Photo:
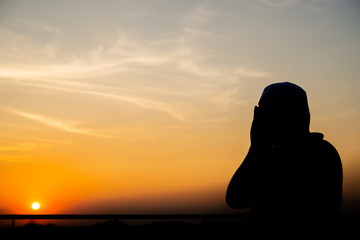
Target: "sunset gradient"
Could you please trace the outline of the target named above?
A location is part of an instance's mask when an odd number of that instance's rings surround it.
[[[249,133],[254,109],[265,86],[275,82],[290,81],[304,88],[308,95],[311,114],[311,131],[320,132],[337,148],[342,159],[344,176],[343,193],[343,211],[354,211],[360,199],[360,78],[360,3],[350,0],[260,0],[192,1],[188,0],[120,1],[31,1],[0,1],[0,213],[34,213],[31,204],[37,200],[42,206],[35,213],[192,213],[231,212],[225,202],[226,187],[232,175],[246,155],[250,142]]]

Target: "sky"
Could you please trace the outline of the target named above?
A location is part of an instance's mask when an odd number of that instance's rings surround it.
[[[355,0],[241,0],[208,1],[196,0],[150,0],[114,1],[0,0],[0,213],[34,213],[30,205],[37,200],[41,206],[37,213],[198,213],[233,212],[225,203],[226,187],[233,174],[244,158],[250,145],[249,135],[253,111],[264,88],[271,83],[289,81],[301,86],[307,91],[311,112],[311,131],[324,133],[326,139],[336,147],[342,159],[344,177],[343,190],[343,211],[355,211],[360,199],[360,125],[360,27],[359,2]]]

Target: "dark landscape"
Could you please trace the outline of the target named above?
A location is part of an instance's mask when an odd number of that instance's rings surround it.
[[[1,236],[11,238],[19,239],[34,237],[44,239],[83,239],[87,238],[112,239],[139,239],[151,237],[163,239],[188,239],[203,238],[240,239],[249,239],[256,237],[278,236],[283,238],[302,237],[310,236],[317,237],[340,237],[343,239],[354,239],[360,236],[358,229],[360,225],[358,215],[352,215],[348,214],[342,216],[341,222],[335,227],[328,227],[319,225],[321,230],[316,231],[316,226],[311,228],[307,228],[305,223],[305,228],[296,228],[298,231],[293,231],[282,226],[276,226],[272,225],[271,228],[254,226],[247,220],[241,219],[225,219],[196,221],[193,223],[187,221],[175,220],[165,220],[133,225],[124,223],[117,220],[108,220],[94,225],[86,226],[58,226],[52,223],[44,225],[31,222],[25,225],[12,228],[1,228],[0,231]]]
[[[247,223],[242,223],[238,221],[231,220],[231,221],[226,220],[222,221],[218,220],[198,223],[190,223],[178,221],[174,221],[156,222],[138,225],[129,225],[116,220],[109,220],[109,221],[91,226],[70,227],[58,226],[54,224],[40,225],[41,224],[31,223],[20,227],[10,228],[4,228],[0,230],[1,234],[11,237],[23,238],[31,237],[57,238],[61,237],[71,239],[88,237],[104,239],[138,239],[146,237],[152,237],[168,239],[177,238],[182,238],[209,237],[216,236],[229,237],[239,231],[245,234],[247,231]]]

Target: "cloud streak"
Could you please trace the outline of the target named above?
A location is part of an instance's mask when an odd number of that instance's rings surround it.
[[[273,8],[282,9],[294,6],[296,4],[301,1],[299,0],[258,0],[262,3],[269,7]]]
[[[8,55],[12,54],[5,49],[14,49],[19,56],[23,52],[25,56],[16,59],[30,59],[23,62],[17,60],[16,65],[11,65],[3,64],[0,70],[0,76],[18,78],[27,78],[38,79],[36,78],[66,79],[75,80],[80,79],[104,77],[119,73],[130,72],[151,73],[155,72],[159,73],[159,70],[170,69],[180,75],[190,74],[197,77],[214,78],[220,77],[226,75],[233,75],[240,74],[249,77],[260,77],[253,69],[248,69],[243,66],[239,69],[222,69],[220,65],[212,64],[204,64],[212,54],[192,45],[194,38],[221,37],[216,34],[196,28],[185,26],[175,35],[166,37],[160,41],[154,40],[144,41],[138,36],[116,29],[110,34],[104,34],[98,37],[93,45],[84,46],[86,50],[80,53],[75,49],[70,50],[65,48],[64,42],[70,41],[71,36],[64,35],[61,39],[38,46],[34,46],[27,44],[27,40],[8,29],[3,29],[4,34],[9,36],[9,41],[4,42],[3,54]],[[206,16],[210,15],[203,8],[199,8],[197,15]],[[59,29],[46,24],[46,29],[56,29],[56,31],[62,31]],[[40,24],[38,28],[44,28],[44,24]],[[35,49],[37,50],[29,52],[28,49]],[[262,76],[267,77],[264,73]]]
[[[22,82],[22,85],[26,85],[36,87],[52,90],[61,91],[68,93],[80,94],[104,98],[129,103],[145,109],[150,109],[160,111],[168,114],[178,120],[183,121],[185,120],[185,116],[179,111],[175,110],[173,106],[170,105],[163,102],[144,98],[135,97],[118,95],[119,94],[112,94],[108,92],[99,90],[99,86],[93,84],[77,83],[72,83],[57,81],[52,81],[51,84],[48,82]],[[71,130],[67,124],[63,124],[62,122],[53,121],[53,126],[61,128],[65,130]],[[27,115],[22,112],[14,111],[19,115],[26,116],[35,120],[42,120],[35,115]]]
[[[247,68],[246,68],[241,67],[237,69],[236,68],[235,73],[241,74],[239,75],[255,78],[259,78],[270,79],[274,78],[273,74],[271,73],[260,70],[258,70]]]
[[[36,23],[38,28],[49,34],[61,35],[61,38],[51,38],[46,44],[37,46],[34,40],[30,46],[27,40],[9,29],[3,31],[10,39],[16,39],[16,45],[11,40],[3,43],[9,47],[2,50],[8,56],[7,49],[16,49],[17,59],[25,59],[15,64],[1,64],[0,69],[0,76],[20,85],[91,96],[125,102],[141,108],[162,112],[179,121],[187,121],[190,111],[197,107],[194,98],[201,98],[201,102],[213,103],[214,95],[219,95],[219,99],[226,95],[228,100],[220,104],[223,110],[226,103],[233,106],[231,97],[228,93],[239,87],[239,80],[246,78],[256,78],[269,79],[274,78],[272,74],[255,67],[251,68],[234,64],[228,65],[221,63],[209,49],[199,47],[193,43],[209,36],[216,38],[220,36],[209,31],[202,30],[201,25],[206,24],[217,14],[199,6],[183,19],[202,23],[193,27],[190,21],[185,23],[190,25],[179,28],[179,32],[172,35],[167,35],[161,39],[151,39],[145,40],[138,35],[115,28],[109,33],[104,32],[84,43],[83,50],[79,51],[75,48],[68,48],[67,42],[76,37],[67,35],[65,30],[48,24]],[[62,122],[51,121],[52,126],[65,131],[86,134],[87,131],[76,129],[71,125]],[[44,119],[30,115],[26,117],[39,121]],[[21,57],[22,48],[27,56]],[[198,112],[204,109],[202,104]],[[30,53],[27,49],[33,49]]]
[[[30,142],[28,143],[24,143],[13,145],[0,145],[0,152],[18,151],[22,152],[27,151],[33,150],[34,149],[36,145],[34,143],[30,143]]]
[[[14,114],[40,123],[68,133],[73,133],[85,135],[98,137],[105,138],[113,138],[112,136],[101,134],[91,130],[75,127],[74,124],[67,123],[63,121],[56,119],[50,118],[45,116],[32,113],[30,113],[15,109],[11,109],[10,112]]]

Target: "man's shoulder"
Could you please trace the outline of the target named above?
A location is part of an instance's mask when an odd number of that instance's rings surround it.
[[[340,157],[338,152],[334,146],[327,140],[324,139],[324,135],[320,133],[311,133],[311,144],[315,152],[322,155],[327,159],[331,158],[337,161],[340,161]]]

